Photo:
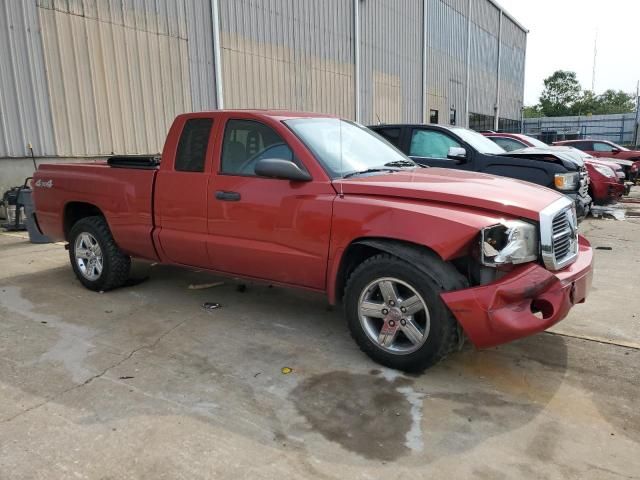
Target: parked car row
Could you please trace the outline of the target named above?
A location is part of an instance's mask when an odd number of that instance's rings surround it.
[[[595,204],[602,205],[616,202],[624,194],[628,194],[632,183],[636,178],[633,172],[637,169],[632,161],[620,159],[597,158],[584,151],[573,147],[572,141],[562,142],[549,146],[539,140],[529,136],[521,134],[488,132],[483,134],[506,150],[511,152],[529,147],[536,147],[549,150],[553,152],[563,152],[574,158],[581,158],[584,162],[590,177],[589,193]]]
[[[583,160],[566,155],[556,155],[546,150],[527,149],[508,152],[489,138],[477,132],[461,127],[434,125],[402,124],[400,125],[377,125],[369,127],[382,136],[419,164],[423,165],[486,173],[522,180],[553,189],[571,198],[575,204],[577,214],[581,218],[587,214],[592,200],[588,192],[588,174]]]
[[[125,285],[133,258],[198,268],[221,274],[325,293],[331,304],[342,303],[350,332],[362,350],[381,365],[408,371],[420,371],[436,363],[468,339],[478,347],[493,346],[539,332],[562,320],[574,305],[585,301],[591,283],[593,253],[588,241],[578,234],[576,210],[586,199],[584,164],[567,156],[530,152],[513,157],[484,136],[465,129],[415,125],[372,127],[394,145],[363,126],[331,116],[273,111],[219,111],[179,115],[171,126],[160,161],[153,157],[115,157],[107,161],[83,164],[40,164],[34,178],[35,219],[39,229],[53,239],[68,242],[70,263],[79,281],[90,290],[105,291]],[[455,168],[425,168],[429,165]]]

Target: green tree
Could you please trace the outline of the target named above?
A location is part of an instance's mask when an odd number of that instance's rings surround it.
[[[598,99],[598,114],[623,113],[629,113],[635,111],[635,97],[620,90],[616,91],[611,89],[610,88],[597,97]]]
[[[571,109],[573,115],[583,115],[598,114],[600,110],[600,102],[599,98],[593,91],[589,90],[585,90],[581,95],[579,99],[574,103]]]
[[[523,114],[524,118],[535,118],[542,117],[543,113],[539,105],[535,105],[533,106],[526,106],[525,105]]]
[[[581,87],[577,79],[575,72],[558,70],[544,80],[544,89],[540,97],[540,106],[544,116],[558,116],[571,115],[574,104],[579,100],[581,92]]]

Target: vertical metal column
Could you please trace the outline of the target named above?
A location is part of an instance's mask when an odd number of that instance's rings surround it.
[[[503,15],[503,11],[500,9],[499,21],[498,42],[497,65],[497,72],[496,95],[496,99],[494,109],[495,114],[494,121],[494,130],[497,131],[499,130],[500,102],[501,76],[501,55]]]
[[[355,118],[356,122],[361,122],[361,101],[360,82],[361,82],[360,73],[360,12],[359,8],[360,0],[353,0],[354,16],[354,66],[355,70],[354,75],[355,105]]]
[[[427,25],[427,6],[428,0],[423,0],[423,40],[422,45],[423,49],[422,64],[422,93],[423,123],[428,123],[428,106],[427,83],[427,65],[428,57],[427,42],[428,38]]]
[[[466,82],[465,105],[465,117],[463,125],[468,128],[469,126],[469,106],[470,84],[470,50],[471,40],[470,36],[471,32],[471,0],[468,0],[467,11],[467,35],[466,58]]]
[[[224,109],[223,86],[223,79],[221,63],[221,51],[219,9],[219,0],[210,0],[211,8],[213,54],[214,56],[214,67],[215,83],[216,109]]]

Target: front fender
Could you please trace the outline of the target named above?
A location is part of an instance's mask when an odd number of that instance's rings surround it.
[[[465,255],[482,228],[498,223],[505,216],[464,206],[423,202],[399,198],[355,196],[337,197],[334,206],[334,214],[328,262],[327,291],[330,303],[336,303],[338,277],[345,252],[352,243],[363,239],[396,240],[427,247],[445,261],[451,260]]]

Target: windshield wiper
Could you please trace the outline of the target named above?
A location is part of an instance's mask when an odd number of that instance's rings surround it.
[[[383,172],[392,172],[397,171],[397,169],[391,168],[370,168],[365,170],[359,171],[350,172],[346,174],[344,174],[342,178],[347,178],[358,175],[370,173]]]
[[[414,167],[419,166],[414,162],[409,160],[405,160],[401,159],[402,160],[397,160],[389,162],[384,164],[384,166],[391,167]]]

